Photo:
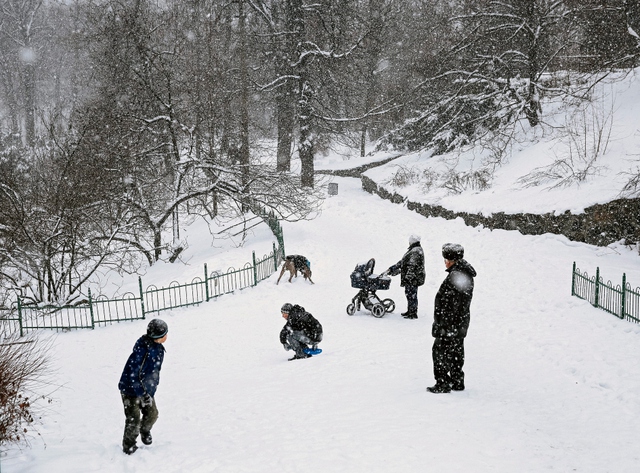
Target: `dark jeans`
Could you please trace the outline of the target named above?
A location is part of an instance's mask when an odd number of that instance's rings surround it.
[[[158,410],[154,398],[150,406],[141,406],[142,397],[130,397],[122,395],[125,416],[126,418],[123,439],[123,449],[127,449],[136,444],[136,440],[141,431],[146,433],[150,432],[158,417]]]
[[[408,313],[417,315],[418,305],[418,299],[417,294],[418,290],[418,286],[405,285],[405,293],[407,300],[407,309]]]
[[[434,376],[437,384],[444,385],[448,385],[454,388],[464,388],[464,373],[462,369],[464,364],[465,355],[464,350],[464,338],[435,338],[432,350]]]

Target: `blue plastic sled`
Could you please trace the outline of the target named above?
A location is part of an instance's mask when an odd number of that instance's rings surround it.
[[[304,348],[303,350],[305,354],[312,355],[317,355],[321,353],[322,353],[322,349],[318,348],[314,349],[310,348]]]

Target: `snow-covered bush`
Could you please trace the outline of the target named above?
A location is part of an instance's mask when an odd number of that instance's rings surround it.
[[[420,177],[420,171],[414,167],[400,166],[396,166],[396,170],[391,175],[385,182],[387,184],[398,188],[402,188],[414,184],[419,181]]]
[[[466,190],[484,190],[490,187],[492,176],[488,169],[484,168],[483,169],[473,170],[462,172],[458,172],[451,170],[445,174],[444,179],[443,187],[447,189],[452,193],[459,194]]]
[[[565,119],[565,126],[559,132],[556,157],[551,164],[536,168],[518,181],[526,187],[547,185],[551,188],[566,187],[584,182],[591,176],[598,175],[605,167],[601,160],[607,151],[611,137],[613,122],[613,102],[607,109],[600,102],[586,102],[570,110]]]

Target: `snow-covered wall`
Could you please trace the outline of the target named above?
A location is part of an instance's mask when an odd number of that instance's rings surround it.
[[[440,206],[413,202],[402,196],[388,191],[363,174],[361,178],[364,190],[396,203],[404,203],[407,208],[427,217],[439,217],[450,219],[462,218],[467,226],[481,226],[492,229],[516,230],[523,234],[536,235],[547,233],[561,234],[572,240],[600,246],[604,246],[623,240],[625,244],[634,244],[640,241],[640,223],[637,217],[640,213],[640,199],[617,199],[605,204],[599,204],[586,208],[583,213],[575,214],[568,211],[559,214],[551,213],[540,214],[522,213],[507,214],[503,212],[486,215],[452,211]]]

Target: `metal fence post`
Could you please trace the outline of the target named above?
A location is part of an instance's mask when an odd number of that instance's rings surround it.
[[[621,311],[620,318],[623,319],[625,318],[625,312],[626,306],[625,308],[626,292],[626,273],[623,273],[622,278],[622,285],[621,306]]]
[[[210,299],[209,293],[208,276],[208,270],[207,265],[208,264],[204,263],[204,273],[205,293],[205,298],[207,303]]]
[[[18,295],[17,299],[18,315],[19,319],[20,337],[24,336],[23,335],[23,329],[22,314],[22,310],[21,299]]]
[[[255,251],[252,252],[253,268],[254,282],[253,286],[257,285],[258,281],[257,270],[256,262]]]
[[[141,304],[142,318],[144,321],[145,317],[145,310],[144,299],[144,295],[141,277],[139,275],[139,284],[140,296]]]
[[[90,314],[91,320],[91,328],[94,329],[95,329],[95,325],[93,309],[92,302],[91,291],[89,287],[88,292],[88,301]]]
[[[571,295],[574,296],[575,294],[575,286],[576,268],[576,263],[574,260],[573,265],[572,278],[571,291]]]
[[[277,273],[278,265],[278,261],[276,251],[276,246],[275,242],[272,242],[273,248],[274,269]]]
[[[599,271],[599,267],[596,268],[595,285],[595,290],[594,305],[595,307],[599,307],[599,278],[600,280]]]

